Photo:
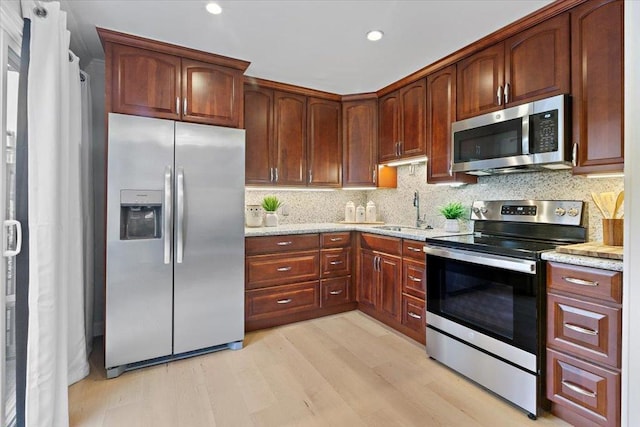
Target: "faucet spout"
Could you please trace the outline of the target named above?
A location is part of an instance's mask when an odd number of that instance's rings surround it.
[[[420,228],[423,222],[420,217],[419,196],[419,192],[416,190],[414,193],[413,205],[416,209],[416,228]]]

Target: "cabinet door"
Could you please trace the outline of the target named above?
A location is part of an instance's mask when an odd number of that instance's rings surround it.
[[[394,318],[398,321],[401,321],[402,274],[401,267],[401,259],[384,255],[378,255],[380,259],[378,263],[379,267],[378,276],[379,274],[377,309],[378,311]]]
[[[273,137],[273,91],[247,85],[244,90],[244,111],[246,135],[245,166],[245,184],[272,184],[273,175],[272,170],[274,162]]]
[[[342,142],[340,129],[341,123],[341,106],[339,102],[313,98],[308,99],[308,138],[307,142],[308,156],[308,184],[314,186],[337,187],[341,185]]]
[[[179,120],[181,61],[179,57],[121,45],[112,44],[112,111],[119,113],[168,119]]]
[[[460,182],[475,183],[478,179],[472,175],[452,173],[451,143],[451,125],[456,119],[456,65],[454,64],[427,77],[427,183],[450,182]]]
[[[400,155],[398,142],[399,143],[399,92],[394,92],[385,96],[379,100],[379,125],[378,148],[378,160],[382,162],[396,159]]]
[[[376,294],[378,275],[376,268],[377,260],[377,255],[370,251],[364,250],[360,250],[359,270],[359,274],[357,290],[357,300],[359,304],[364,304],[375,308],[376,300]]]
[[[239,123],[242,94],[242,73],[236,70],[203,62],[186,59],[182,59],[182,120],[192,122],[233,127],[238,127]]]
[[[274,91],[274,114],[275,132],[274,137],[276,150],[275,183],[281,185],[304,185],[306,181],[306,97],[284,92]]]
[[[573,123],[573,138],[577,148],[577,158],[573,173],[582,174],[596,172],[613,172],[622,171],[624,166],[623,121],[624,84],[623,77],[623,1],[599,0],[585,3],[575,8],[571,12]]]
[[[543,22],[508,39],[505,43],[505,91],[504,98],[507,104],[524,102],[570,92],[570,80],[569,14],[566,13]]]
[[[426,153],[426,80],[422,79],[401,89],[399,97],[400,101],[400,141],[399,150],[402,157],[424,156]]]
[[[498,89],[503,87],[504,69],[504,43],[499,43],[462,60],[457,63],[457,120],[463,119],[503,108],[502,102],[503,96],[498,100]]]
[[[377,183],[376,173],[377,169],[377,101],[373,99],[360,101],[348,101],[343,103],[343,155],[343,186],[371,186]]]

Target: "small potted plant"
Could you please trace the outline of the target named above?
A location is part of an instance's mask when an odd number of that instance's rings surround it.
[[[283,204],[276,196],[265,196],[262,201],[261,206],[266,211],[265,218],[265,226],[271,227],[278,226],[278,217],[276,213],[277,209]]]
[[[459,219],[463,218],[466,214],[466,210],[462,203],[458,202],[451,202],[443,206],[438,208],[440,213],[445,217],[445,221],[444,230],[448,232],[460,232]]]

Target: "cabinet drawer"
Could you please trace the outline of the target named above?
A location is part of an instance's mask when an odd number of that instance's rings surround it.
[[[620,367],[621,327],[621,309],[583,301],[563,296],[548,293],[548,316],[547,345],[617,368]]]
[[[403,260],[403,292],[410,294],[415,297],[424,299],[426,294],[425,285],[426,285],[425,278],[425,263],[404,259]]]
[[[397,238],[373,234],[361,233],[360,238],[360,242],[361,248],[383,252],[392,255],[400,256],[402,252],[401,239]]]
[[[547,348],[547,398],[559,405],[566,407],[599,425],[612,426],[620,425],[620,372],[604,369],[562,353]]]
[[[351,248],[340,248],[336,249],[325,249],[321,251],[321,277],[334,277],[347,275],[351,274]]]
[[[403,257],[407,258],[407,257],[415,260],[425,262],[426,257],[423,251],[424,242],[422,241],[407,240],[403,240],[402,249],[402,253]]]
[[[247,255],[262,254],[271,254],[275,252],[297,251],[315,249],[319,248],[319,234],[304,234],[302,235],[289,235],[275,236],[253,237],[249,237],[245,239],[245,251]]]
[[[323,233],[321,236],[321,244],[322,248],[332,248],[349,246],[351,243],[351,232],[336,232],[334,233]]]
[[[425,333],[425,304],[424,300],[412,297],[407,295],[403,295],[402,324],[418,332]]]
[[[246,258],[246,289],[250,289],[281,284],[311,280],[319,278],[319,251],[306,251],[287,254],[255,256]]]
[[[246,319],[256,320],[264,318],[290,314],[320,308],[319,295],[319,281],[309,282],[290,285],[286,285],[265,289],[254,290],[246,292],[245,303]]]
[[[327,307],[347,303],[352,301],[351,276],[321,280],[321,307]]]
[[[547,269],[547,281],[549,290],[555,290],[574,293],[579,295],[616,303],[621,303],[622,297],[622,273],[618,272],[593,268],[550,262]]]

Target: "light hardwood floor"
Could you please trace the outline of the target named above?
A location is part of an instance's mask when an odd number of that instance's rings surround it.
[[[564,426],[568,424],[546,413],[536,421],[529,420],[525,413],[426,357],[424,347],[357,311],[346,313],[247,334],[244,349],[237,351],[224,351],[125,373],[117,379],[106,380],[100,348],[93,352],[91,376],[70,387],[69,400],[71,426],[151,426],[155,427],[244,426],[478,426]]]

